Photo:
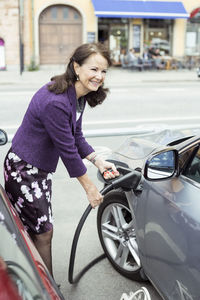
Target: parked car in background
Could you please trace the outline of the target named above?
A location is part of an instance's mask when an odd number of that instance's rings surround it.
[[[198,68],[197,69],[197,75],[200,79],[200,67]]]
[[[159,38],[153,38],[151,42],[151,47],[155,48],[156,49],[160,49],[160,51],[164,51],[165,53],[169,53],[170,51],[170,45],[169,41]]]
[[[1,238],[0,247],[0,300],[60,300],[64,299],[54,280],[53,280],[32,242],[29,236],[25,230],[15,210],[11,204],[2,186],[0,184],[0,240]],[[0,130],[0,145],[4,145],[7,141],[7,137],[4,131]]]
[[[150,280],[164,299],[169,300],[200,300],[200,193],[200,135],[186,136],[180,134],[176,139],[166,131],[157,135],[148,136],[143,139],[132,137],[125,141],[121,147],[114,152],[110,158],[115,163],[143,173],[142,179],[135,190],[123,189],[117,189],[107,193],[104,198],[104,202],[99,206],[97,221],[99,235],[102,246],[107,257],[115,269],[124,276],[133,280]]]

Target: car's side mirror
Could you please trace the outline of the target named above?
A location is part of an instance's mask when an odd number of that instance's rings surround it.
[[[154,181],[168,179],[172,177],[176,174],[178,161],[178,154],[176,150],[163,150],[151,156],[147,161],[145,165],[144,173],[144,177],[148,180]]]
[[[0,145],[2,145],[6,144],[8,140],[6,132],[0,129]]]

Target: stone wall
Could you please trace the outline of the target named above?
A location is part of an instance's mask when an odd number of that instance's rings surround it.
[[[33,60],[33,42],[32,35],[33,37],[32,22],[32,10],[31,1],[27,0],[24,0],[24,33],[23,31],[24,39],[24,62],[25,68],[29,67],[31,63],[31,60]]]
[[[5,45],[5,53],[6,67],[9,68],[17,68],[18,65],[19,67],[19,23],[18,4],[18,0],[1,0],[0,3],[0,38],[4,39]]]

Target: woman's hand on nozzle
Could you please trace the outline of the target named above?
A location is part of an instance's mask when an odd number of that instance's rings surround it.
[[[106,179],[112,179],[119,176],[119,173],[116,167],[113,163],[100,159],[97,159],[96,163],[95,164],[98,168],[101,174],[103,174],[103,177]]]

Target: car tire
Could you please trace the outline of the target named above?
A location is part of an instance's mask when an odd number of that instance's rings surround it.
[[[133,223],[133,218],[125,195],[122,191],[117,190],[107,193],[104,197],[104,201],[99,207],[97,215],[97,224],[100,241],[106,256],[112,265],[119,273],[128,278],[137,281],[146,281],[147,279],[141,266],[136,261],[131,253],[130,248],[133,244],[137,246]]]

